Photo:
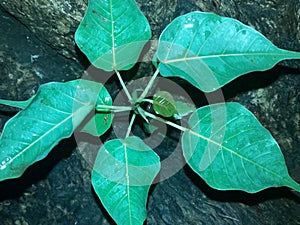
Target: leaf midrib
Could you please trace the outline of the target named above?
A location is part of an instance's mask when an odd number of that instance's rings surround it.
[[[123,145],[124,153],[125,170],[126,182],[127,201],[128,203],[128,210],[129,224],[132,224],[132,216],[131,205],[130,188],[130,180],[129,171],[128,164],[129,166],[128,156],[127,147],[127,143],[124,141]]]
[[[252,164],[265,171],[275,176],[280,178],[286,182],[287,183],[292,185],[294,184],[290,182],[290,180],[285,177],[280,175],[280,174],[273,172],[275,171],[270,170],[267,168],[261,165],[256,163],[252,160],[242,155],[227,147],[211,139],[197,133],[190,129],[187,129],[187,130],[189,133],[209,142],[214,144],[225,150],[243,160],[248,162],[248,163]]]
[[[199,60],[213,58],[233,57],[254,56],[270,56],[274,57],[275,55],[276,57],[278,56],[282,58],[289,58],[291,57],[297,59],[295,58],[300,58],[300,54],[290,53],[291,54],[281,53],[274,53],[268,52],[270,53],[262,52],[256,52],[252,53],[236,53],[224,54],[206,55],[200,56],[188,57],[173,59],[167,60],[169,59],[163,60],[160,61],[164,64],[167,64],[179,62],[188,61]]]
[[[63,124],[78,113],[82,111],[80,109],[83,107],[81,107],[74,113],[69,113],[69,116],[68,116],[60,122],[54,125],[53,128],[49,129],[46,133],[42,134],[42,135],[27,146],[24,149],[14,156],[8,161],[7,161],[5,165],[9,165],[10,164],[16,159],[30,148],[40,141],[45,137],[52,132],[57,128]],[[91,109],[89,111],[93,110],[92,109],[92,106]],[[74,129],[76,128],[75,126]]]
[[[115,46],[115,42],[114,27],[114,20],[113,13],[113,9],[112,4],[113,6],[112,0],[110,0],[110,8],[111,24],[111,38],[112,44],[111,48],[113,61],[112,69],[115,70],[116,68],[116,59]]]

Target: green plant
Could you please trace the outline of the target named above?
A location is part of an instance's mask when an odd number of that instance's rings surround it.
[[[283,156],[277,143],[271,135],[258,121],[251,112],[238,103],[219,103],[197,108],[185,101],[176,99],[172,94],[166,91],[157,90],[151,99],[147,96],[159,74],[165,77],[179,77],[187,81],[203,92],[211,92],[220,88],[241,75],[254,71],[268,70],[281,60],[300,58],[300,53],[279,49],[257,31],[233,19],[218,16],[212,13],[194,12],[178,17],[168,25],[160,36],[155,56],[153,60],[156,70],[145,89],[130,91],[126,86],[119,71],[131,69],[136,62],[145,43],[150,39],[151,33],[149,24],[138,8],[133,0],[90,0],[86,15],[75,33],[75,41],[93,65],[103,70],[115,73],[128,99],[124,105],[113,105],[111,96],[102,83],[81,79],[63,83],[54,82],[41,85],[36,95],[26,101],[20,102],[1,99],[0,103],[23,109],[5,124],[0,141],[0,181],[21,176],[28,166],[44,158],[59,141],[70,136],[80,126],[79,132],[86,132],[96,136],[101,136],[111,127],[114,115],[119,112],[133,111],[125,137],[107,141],[99,150],[92,173],[92,184],[103,205],[117,224],[142,224],[146,218],[146,202],[149,189],[160,169],[160,157],[138,137],[130,133],[137,116],[141,116],[148,125],[146,131],[151,132],[157,128],[150,121],[157,120],[182,131],[182,151],[188,165],[213,188],[220,190],[241,190],[251,193],[270,187],[287,186],[300,192],[300,185],[289,176]],[[175,122],[188,116],[188,124],[184,126]],[[153,106],[153,112],[147,110],[142,107],[145,102]]]

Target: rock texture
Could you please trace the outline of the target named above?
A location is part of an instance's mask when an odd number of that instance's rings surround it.
[[[72,1],[56,0],[34,0],[32,1],[3,1],[0,3],[3,8],[13,15],[33,32],[39,39],[48,44],[67,57],[75,57],[75,47],[73,37],[75,31],[84,14],[88,2],[81,0]]]
[[[297,0],[289,0],[285,1],[277,0],[208,0],[175,0],[153,1],[146,1],[138,0],[137,2],[149,21],[153,32],[153,37],[157,38],[163,28],[177,16],[196,10],[214,12],[218,14],[235,18],[253,27],[261,32],[277,45],[281,47],[293,50],[300,50],[300,2]],[[22,1],[14,0],[2,0],[0,5],[24,24],[39,38],[67,57],[77,59],[77,55],[73,37],[75,31],[83,16],[87,6],[87,0],[26,0]]]
[[[35,35],[9,14],[0,10],[0,31],[1,35],[0,40],[1,45],[0,52],[0,86],[1,98],[7,99],[22,100],[26,99],[34,95],[40,84],[52,81],[65,81],[81,77],[84,68],[79,64],[73,61],[68,59],[43,42],[39,41],[36,35]],[[0,105],[0,109],[8,108]]]
[[[73,35],[86,9],[87,0],[2,0],[0,4],[3,8],[24,24],[27,29],[7,14],[1,11],[0,29],[1,33],[0,66],[0,98],[25,99],[34,94],[39,85],[44,82],[70,80],[81,76],[83,69],[81,65],[64,57],[80,61],[73,39]],[[74,152],[75,145],[71,138],[58,145],[46,159],[32,166],[21,178],[0,183],[0,212],[1,224],[7,225],[16,224],[57,224],[61,225],[80,224],[114,224],[106,213],[90,186],[90,169],[79,150]],[[286,188],[271,189],[252,195],[240,192],[222,192],[211,189],[187,167],[176,175],[156,185],[151,191],[148,202],[148,213],[147,224],[152,225],[186,224],[191,225],[208,224],[261,225],[300,224],[300,199]],[[245,76],[224,88],[224,95],[228,101],[232,100],[240,102],[253,112],[263,124],[270,130],[281,146],[292,177],[300,183],[299,168],[300,163],[299,96],[300,71],[285,67],[278,67],[267,72]],[[139,0],[139,6],[149,20],[153,33],[153,38],[156,39],[165,26],[175,17],[194,10],[211,11],[219,14],[236,18],[262,32],[279,47],[295,50],[300,50],[300,29],[299,20],[300,2],[296,0],[179,0],[144,1]],[[178,143],[172,138],[168,138],[156,151],[167,156]],[[2,107],[0,111],[0,131],[7,119],[14,114],[1,111],[6,109]],[[145,69],[151,70],[151,64],[141,64],[139,75],[145,75]],[[297,61],[283,64],[298,69]],[[50,46],[58,51],[53,51]]]

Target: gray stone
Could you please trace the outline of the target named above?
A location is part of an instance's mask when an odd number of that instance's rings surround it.
[[[156,39],[165,26],[169,23],[177,16],[195,10],[215,12],[220,15],[236,18],[260,31],[273,42],[280,47],[295,50],[300,49],[300,24],[299,20],[300,4],[299,0],[289,0],[285,1],[279,0],[205,0],[175,0],[153,1],[146,1],[138,0],[137,2],[143,12],[148,19],[153,32],[153,38]],[[42,40],[67,57],[77,59],[76,50],[74,40],[74,33],[77,27],[84,15],[87,5],[87,0],[2,0],[0,5],[24,24]]]
[[[73,36],[75,31],[83,16],[87,6],[87,2],[83,0],[70,1],[58,0],[43,0],[17,1],[3,0],[0,4],[3,8],[13,15],[33,32],[39,39],[48,44],[67,57],[72,58],[76,58],[75,44]]]
[[[35,94],[40,84],[52,81],[66,81],[75,79],[82,76],[83,68],[80,64],[63,56],[43,42],[39,41],[35,35],[27,29],[22,24],[7,13],[3,12],[0,7],[0,34],[1,32],[0,41],[1,45],[0,52],[0,86],[1,98],[5,99],[20,100],[25,100]],[[8,108],[4,106],[0,106],[0,109]]]
[[[21,178],[0,183],[0,212],[2,224],[67,224],[114,224],[101,205],[90,185],[90,169],[79,150],[72,153],[75,146],[70,139],[61,144],[43,161],[34,165]],[[299,198],[295,196],[286,188],[267,189],[261,193],[251,195],[243,192],[227,192],[217,191],[210,188],[191,170],[184,168],[178,174],[156,185],[149,194],[147,224],[190,224],[299,224]],[[236,18],[260,31],[279,47],[295,50],[299,50],[299,2],[295,0],[187,0],[145,1],[139,0],[139,6],[148,19],[152,29],[154,40],[158,37],[164,27],[175,17],[194,10],[211,11],[222,15]],[[253,112],[272,133],[282,147],[292,177],[299,181],[299,100],[299,76],[294,76],[300,72],[283,68],[279,75],[277,70],[251,76],[251,83],[244,77],[224,88],[226,100],[240,102]],[[23,33],[15,23],[9,23],[12,28],[2,26],[1,22],[2,33],[8,32],[15,35],[3,35],[0,53],[0,96],[12,99],[25,99],[32,95],[41,83],[55,80],[60,81],[79,78],[81,69],[77,64],[58,56],[31,36],[30,32]],[[84,14],[87,2],[83,0],[64,1],[60,0],[1,0],[0,5],[12,14],[19,20],[41,40],[54,48],[64,56],[79,61],[73,37],[75,31]],[[170,154],[173,147],[178,143],[169,137],[157,151],[163,154]],[[270,76],[276,74],[270,84],[260,83],[264,74]],[[151,71],[152,65],[148,64],[139,74],[145,75],[144,69]],[[290,62],[289,67],[297,67],[296,62]],[[7,42],[4,37],[13,39]],[[3,126],[7,118],[1,122]],[[247,89],[241,82],[246,83]],[[38,58],[32,57],[39,54]]]

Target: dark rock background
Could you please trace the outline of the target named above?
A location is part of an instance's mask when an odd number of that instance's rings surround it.
[[[235,18],[246,24],[251,26],[261,32],[266,36],[275,44],[281,47],[289,49],[299,49],[300,41],[300,25],[299,18],[300,2],[297,0],[287,0],[285,1],[277,0],[180,0],[148,1],[138,0],[137,2],[143,12],[148,19],[152,29],[154,38],[157,38],[165,26],[171,22],[175,17],[195,10],[215,12],[220,15]],[[22,1],[14,0],[1,0],[0,5],[20,21],[41,40],[57,50],[61,54],[74,59],[78,59],[77,52],[75,47],[73,35],[85,12],[87,5],[87,0],[75,0],[71,1],[59,0],[26,0]]]
[[[35,93],[40,84],[52,81],[65,81],[81,77],[86,66],[73,41],[73,36],[86,8],[87,1],[37,0],[1,0],[0,5],[0,83],[0,98],[20,100],[26,99]],[[0,225],[20,224],[25,225],[46,224],[113,224],[94,193],[90,184],[90,166],[77,148],[73,137],[60,143],[47,158],[30,167],[21,178],[0,182]],[[286,188],[268,189],[256,194],[230,191],[224,192],[214,190],[209,187],[189,169],[185,167],[174,176],[154,186],[151,190],[148,202],[148,215],[147,224],[247,224],[269,225],[289,224],[293,225],[300,224],[300,196]],[[300,142],[300,73],[298,60],[281,63],[269,71],[245,75],[223,88],[223,92],[227,101],[236,101],[242,103],[255,114],[265,127],[269,129],[282,148],[291,176],[300,183],[300,156],[299,152]],[[209,11],[236,18],[260,31],[279,47],[300,51],[300,2],[296,0],[205,0],[199,1],[167,0],[165,1],[137,1],[140,7],[149,20],[153,33],[153,40],[157,38],[165,26],[175,17],[194,10]],[[0,106],[0,124],[4,125],[5,121],[15,114],[14,109]],[[156,150],[168,154],[177,143],[175,139],[169,138]],[[150,63],[142,63],[134,68],[138,77],[153,71]]]

